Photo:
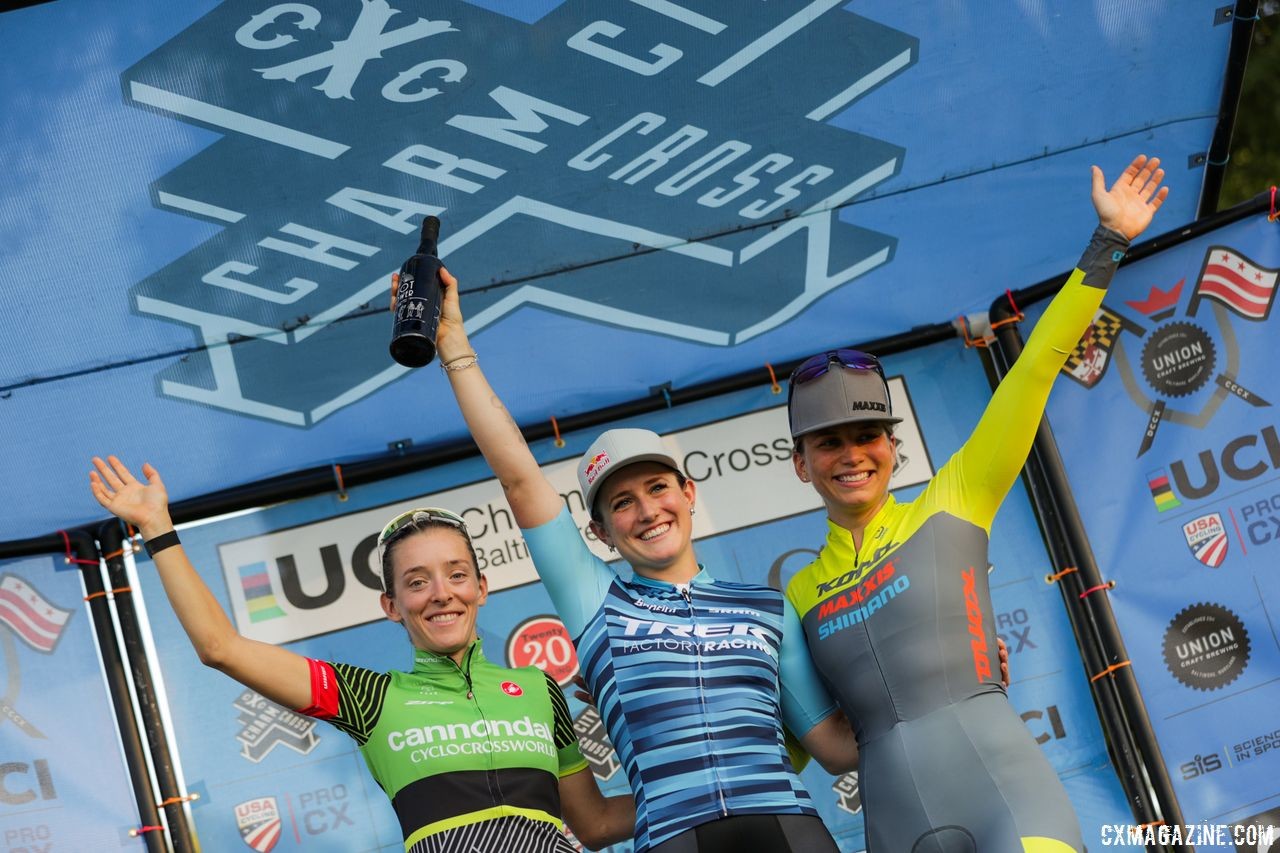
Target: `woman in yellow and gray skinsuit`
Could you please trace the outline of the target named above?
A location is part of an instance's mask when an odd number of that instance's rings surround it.
[[[791,376],[789,411],[797,475],[818,490],[828,513],[829,536],[818,558],[789,581],[787,597],[799,615],[814,661],[857,731],[869,853],[1056,853],[1084,849],[1078,822],[1060,781],[1008,701],[999,679],[995,630],[987,576],[988,537],[995,513],[1026,460],[1055,376],[1094,317],[1119,260],[1168,194],[1158,160],[1139,156],[1108,191],[1096,166],[1093,171],[1093,201],[1101,222],[1077,268],[1043,315],[1020,357],[996,391],[972,435],[912,502],[899,503],[888,492],[894,457],[893,418],[883,373],[874,357],[848,349],[820,354],[803,363]]]

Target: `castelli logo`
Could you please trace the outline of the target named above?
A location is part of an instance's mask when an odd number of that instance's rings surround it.
[[[516,683],[509,681],[505,681],[501,684],[501,688],[504,693],[510,696],[521,696],[523,692],[522,688]]]

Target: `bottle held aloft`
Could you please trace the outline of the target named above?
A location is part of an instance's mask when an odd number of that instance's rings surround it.
[[[437,256],[437,243],[441,221],[435,216],[428,216],[423,220],[420,244],[416,253],[402,264],[398,277],[392,339],[390,345],[390,354],[395,361],[407,367],[423,367],[432,361],[436,354],[435,342],[441,307],[441,291],[438,273],[443,265]]]

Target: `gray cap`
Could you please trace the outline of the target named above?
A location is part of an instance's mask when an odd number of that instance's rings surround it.
[[[874,422],[900,423],[902,418],[893,416],[886,382],[873,370],[847,368],[836,363],[830,365],[828,370],[817,378],[792,385],[788,408],[792,438],[817,430],[845,423]]]
[[[598,437],[580,459],[577,472],[579,483],[587,509],[591,511],[596,495],[607,477],[629,464],[648,461],[659,462],[679,472],[680,467],[656,433],[645,429],[624,428],[608,430]]]

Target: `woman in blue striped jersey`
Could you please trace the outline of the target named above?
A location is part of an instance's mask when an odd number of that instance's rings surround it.
[[[439,357],[476,443],[499,479],[543,582],[577,646],[581,667],[634,792],[637,818],[635,848],[638,853],[699,853],[748,849],[826,853],[837,849],[795,772],[784,743],[783,723],[830,773],[842,773],[856,765],[856,748],[849,728],[815,675],[797,618],[779,592],[765,586],[718,581],[699,566],[690,537],[696,490],[654,432],[610,429],[583,456],[578,472],[594,535],[621,554],[635,574],[630,580],[619,576],[589,550],[557,491],[543,476],[519,430],[484,377],[463,328],[455,278],[442,269],[443,302],[437,342]]]

